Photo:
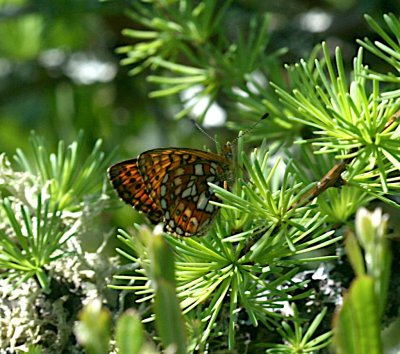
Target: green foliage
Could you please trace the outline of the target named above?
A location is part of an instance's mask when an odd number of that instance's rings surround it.
[[[50,293],[49,284],[49,280],[44,267],[59,257],[56,252],[61,250],[63,244],[70,238],[74,236],[73,230],[64,230],[61,214],[56,207],[51,211],[50,204],[47,199],[42,206],[42,196],[38,195],[35,216],[31,215],[28,207],[24,205],[18,205],[18,207],[12,204],[9,198],[5,198],[2,203],[3,209],[7,218],[7,223],[12,227],[12,232],[8,232],[0,231],[1,238],[0,239],[1,255],[0,266],[4,270],[1,276],[7,278],[17,286],[34,275],[46,293]],[[16,213],[20,213],[23,221],[21,226]]]
[[[124,354],[140,354],[143,350],[144,340],[145,342],[144,334],[144,330],[143,325],[138,314],[132,310],[128,310],[126,313],[122,314],[118,321],[116,325],[116,342],[119,349],[119,353]]]
[[[397,17],[393,14],[385,14],[383,18],[386,24],[386,29],[369,15],[365,15],[365,19],[373,30],[378,34],[381,39],[373,42],[367,38],[363,40],[358,40],[358,43],[371,52],[372,54],[388,63],[395,71],[394,73],[390,72],[386,74],[374,71],[371,69],[368,70],[368,79],[391,83],[398,84],[400,79],[397,75],[400,69],[400,55],[399,57],[400,47],[397,40],[400,36],[399,21]],[[386,92],[382,95],[387,99],[394,98],[394,99],[399,97],[400,92],[398,89],[393,91]]]
[[[318,153],[333,153],[337,159],[346,159],[351,157],[354,161],[349,168],[346,179],[350,185],[357,186],[375,194],[384,194],[390,190],[390,194],[396,194],[399,187],[397,179],[387,179],[389,172],[399,169],[398,153],[399,143],[395,127],[385,125],[399,108],[400,102],[393,101],[382,98],[377,84],[366,80],[366,70],[362,62],[362,49],[354,61],[353,74],[355,78],[348,83],[343,67],[340,50],[336,49],[336,65],[337,77],[325,44],[323,44],[324,62],[328,76],[324,72],[322,64],[316,60],[314,67],[309,67],[303,62],[289,69],[296,88],[292,91],[291,95],[277,86],[277,92],[288,106],[296,113],[292,118],[313,128],[315,133],[318,137],[308,141],[316,147]],[[369,84],[372,84],[372,91],[369,95]]]
[[[2,208],[4,219],[0,232],[2,236],[0,240],[1,266],[5,270],[1,275],[17,286],[34,275],[45,292],[49,292],[49,280],[45,270],[46,266],[63,255],[64,246],[69,239],[75,236],[80,223],[79,219],[86,204],[91,203],[95,205],[101,192],[101,177],[100,171],[104,170],[104,164],[108,163],[100,149],[101,141],[96,144],[92,152],[86,160],[82,161],[82,133],[78,140],[66,148],[63,141],[59,143],[57,155],[48,152],[40,138],[32,135],[32,145],[34,157],[33,164],[22,150],[18,150],[15,159],[21,172],[12,169],[4,154],[0,180],[2,188],[6,190],[10,195],[2,199]],[[72,210],[78,213],[74,217],[62,211]]]
[[[174,262],[173,255],[170,248],[163,238],[161,233],[153,235],[148,231],[146,236],[145,232],[142,237],[147,238],[148,246],[150,250],[152,284],[155,289],[155,296],[154,311],[156,318],[156,326],[162,342],[165,348],[172,347],[177,354],[183,354],[187,353],[187,342],[185,326],[176,294],[176,286],[174,274]]]
[[[38,71],[25,64],[8,67],[1,60],[0,73],[14,84],[14,77],[2,71],[42,80],[41,71],[48,74],[50,100],[41,99],[53,124],[38,120],[48,130],[46,139],[31,136],[32,154],[19,148],[11,165],[5,154],[0,155],[1,222],[0,227],[0,283],[5,298],[0,301],[0,339],[10,352],[74,352],[67,345],[76,314],[89,299],[99,299],[84,308],[74,334],[88,353],[156,353],[156,344],[168,351],[183,353],[224,351],[286,353],[327,351],[332,339],[331,322],[335,300],[323,291],[342,293],[347,273],[332,285],[330,267],[336,268],[344,234],[348,257],[356,275],[333,326],[336,352],[382,352],[381,323],[389,293],[391,255],[386,239],[386,216],[359,211],[354,222],[356,211],[372,202],[389,205],[398,213],[400,129],[399,65],[400,20],[393,14],[384,15],[382,23],[367,14],[366,19],[378,38],[358,40],[359,48],[351,66],[340,47],[332,53],[328,42],[317,46],[306,58],[282,70],[281,56],[287,53],[273,31],[279,24],[275,15],[256,14],[254,3],[227,1],[220,7],[216,1],[165,0],[135,1],[129,15],[134,24],[123,31],[128,44],[118,49],[123,64],[131,66],[131,75],[145,75],[151,98],[168,98],[169,105],[153,104],[157,123],[147,136],[138,132],[151,114],[143,112],[142,80],[136,87],[119,86],[102,77],[90,85],[77,86],[67,68],[79,68],[73,48],[86,51],[99,45],[93,38],[106,37],[97,20],[76,16],[66,2],[44,1],[34,7],[20,8],[30,12],[16,21],[0,23],[2,54],[43,64]],[[166,117],[173,114],[178,118],[194,116],[201,122],[216,104],[230,116],[226,126],[236,131],[244,131],[268,111],[270,117],[245,136],[240,132],[234,157],[235,175],[228,190],[210,185],[219,198],[220,213],[206,236],[180,239],[138,226],[119,230],[120,252],[129,263],[119,268],[112,288],[121,290],[118,300],[104,289],[116,267],[103,244],[94,254],[87,251],[84,243],[93,234],[98,241],[116,221],[107,214],[95,219],[108,206],[104,174],[113,154],[101,152],[101,135],[109,148],[118,143],[131,152],[152,144],[158,128],[163,139],[169,123]],[[11,123],[4,125],[2,137],[23,146],[25,141],[14,142],[20,131],[12,118],[22,105],[30,122],[44,115],[37,100],[37,85],[28,104],[17,83],[2,91]],[[69,48],[54,50],[62,59],[57,69],[45,58],[56,40]],[[122,303],[129,291],[140,313],[129,311],[117,316],[131,303]],[[322,262],[328,286],[310,276]],[[384,63],[389,74],[373,64],[366,66],[365,52]],[[88,139],[74,132],[77,127],[87,126]],[[91,1],[79,3],[79,12],[89,11]],[[17,90],[18,100],[8,103],[9,93]],[[50,139],[58,142],[55,153],[48,148]],[[73,137],[70,145],[58,140],[59,136]],[[126,113],[126,107],[134,107],[134,118]],[[108,22],[121,23],[120,19],[102,18]],[[293,316],[284,312],[290,302]],[[243,18],[231,15],[239,8]],[[100,3],[94,1],[92,9],[101,9]],[[347,231],[356,226],[355,236]],[[290,27],[298,41],[298,33]]]
[[[238,188],[232,193],[214,186],[223,200],[221,216],[207,238],[193,238],[181,240],[166,235],[166,238],[175,251],[175,269],[177,285],[177,293],[183,312],[187,314],[196,309],[200,310],[201,336],[196,344],[204,348],[221,313],[229,311],[229,348],[235,348],[235,326],[239,309],[243,307],[253,326],[258,326],[260,322],[268,327],[272,324],[277,327],[277,320],[280,316],[274,310],[281,307],[283,301],[305,298],[310,295],[310,291],[303,290],[306,282],[293,283],[292,278],[298,272],[300,264],[335,259],[331,256],[311,256],[311,251],[316,251],[337,242],[341,237],[331,237],[333,232],[325,229],[324,220],[319,213],[305,208],[288,210],[292,202],[291,196],[296,187],[287,183],[287,189],[274,190],[271,181],[276,178],[277,163],[270,169],[267,164],[267,155],[262,151],[253,155],[253,160],[246,160],[247,170],[254,183],[243,184],[243,188]],[[133,262],[141,265],[137,270],[138,275],[126,276],[115,276],[116,279],[130,280],[134,285],[113,287],[135,291],[137,295],[142,297],[142,301],[157,300],[148,279],[152,279],[151,266],[154,262],[163,265],[163,256],[153,260],[143,237],[132,236],[120,229],[120,238],[133,252],[118,250]],[[296,296],[290,294],[295,288],[299,292]],[[163,271],[167,272],[170,267],[162,266]],[[234,232],[234,227],[239,228],[240,232]],[[236,225],[231,222],[236,219]]]
[[[107,310],[101,307],[101,301],[94,301],[84,308],[80,315],[80,320],[77,324],[75,330],[77,338],[82,344],[88,354],[105,354],[109,353],[110,325],[110,316]]]
[[[124,64],[142,63],[133,69],[133,75],[147,68],[163,73],[159,76],[149,75],[147,80],[164,87],[152,93],[154,97],[173,95],[201,83],[200,95],[208,95],[211,103],[218,100],[215,88],[240,102],[233,110],[244,116],[271,110],[267,127],[257,127],[253,136],[262,136],[263,130],[270,130],[264,136],[280,139],[287,130],[300,146],[300,150],[288,149],[283,157],[271,162],[272,149],[264,142],[248,158],[244,141],[255,138],[243,137],[238,140],[235,182],[228,191],[215,185],[210,185],[222,202],[216,203],[222,210],[207,237],[179,239],[166,235],[166,239],[174,251],[177,294],[191,334],[190,350],[204,350],[226,323],[227,347],[236,351],[240,309],[252,325],[276,329],[289,344],[275,347],[271,352],[316,351],[330,344],[330,331],[311,339],[323,316],[317,316],[303,337],[300,325],[301,319],[296,312],[294,333],[279,313],[282,302],[299,300],[311,295],[306,289],[307,281],[292,282],[301,265],[336,259],[322,250],[340,241],[344,225],[349,223],[357,209],[375,199],[400,208],[390,197],[397,196],[400,185],[398,175],[399,167],[398,152],[400,148],[398,116],[400,101],[396,95],[384,96],[388,88],[379,85],[378,80],[364,63],[363,49],[359,48],[350,76],[346,71],[341,51],[338,47],[332,59],[325,41],[308,59],[286,67],[289,85],[278,75],[268,88],[256,84],[253,74],[258,70],[263,76],[275,65],[270,61],[257,59],[258,53],[264,53],[267,41],[258,40],[260,33],[254,28],[248,31],[253,40],[239,40],[231,56],[227,54],[233,44],[221,38],[217,46],[202,44],[215,63],[203,59],[202,51],[190,30],[186,30],[169,11],[181,11],[186,17],[197,12],[177,6],[187,2],[178,2],[166,7],[160,2],[138,10],[146,18],[141,25],[154,31],[127,31],[140,42],[124,49],[128,57]],[[121,230],[119,236],[126,247],[118,251],[136,264],[135,274],[116,276],[116,280],[127,281],[129,285],[115,285],[114,288],[134,290],[140,302],[157,301],[154,288],[150,283],[153,259],[145,241],[128,232]],[[389,277],[387,269],[390,259],[382,257],[382,250],[378,246],[366,259],[375,259],[373,267],[375,291],[382,295],[376,314],[383,314]],[[398,19],[388,15],[385,19],[393,35],[397,36]],[[375,29],[395,49],[395,42],[369,18]],[[359,272],[363,269],[360,251],[354,251],[357,255],[352,260]],[[395,52],[374,43],[383,53],[391,56],[390,63],[394,66]],[[165,10],[161,20],[148,20],[161,9]],[[198,328],[189,327],[194,315],[199,321]],[[244,53],[251,53],[247,66],[243,64]],[[179,118],[191,111],[190,107],[178,113]],[[224,65],[239,70],[235,74],[225,69]],[[373,52],[371,43],[364,40],[363,45]],[[214,68],[219,73],[218,82],[213,77]],[[270,105],[280,100],[279,110]],[[165,46],[160,45],[160,37],[165,40]],[[180,55],[169,49],[174,46]],[[150,312],[147,322],[154,319]],[[209,105],[199,118],[205,115]],[[195,16],[188,21],[196,22]]]
[[[105,288],[100,289],[106,275],[105,261],[100,261],[97,254],[90,254],[83,250],[79,237],[84,234],[88,243],[89,230],[95,231],[95,218],[105,207],[107,198],[103,193],[102,186],[105,178],[102,172],[108,162],[100,148],[100,140],[86,159],[82,146],[83,134],[77,140],[67,147],[61,140],[56,154],[49,152],[46,148],[43,140],[32,135],[32,155],[18,150],[12,165],[2,153],[0,167],[1,214],[0,233],[0,279],[2,291],[2,299],[0,303],[3,318],[0,322],[1,343],[12,352],[16,349],[33,353],[48,350],[52,352],[70,351],[71,345],[65,340],[71,337],[72,329],[70,321],[74,321],[79,304],[86,297],[93,297],[93,293],[103,294]],[[103,274],[98,281],[88,280],[87,275],[94,271]]]
[[[359,242],[364,252],[366,274],[374,279],[375,295],[378,300],[378,312],[381,317],[385,307],[387,296],[389,277],[392,258],[387,239],[386,234],[388,215],[382,215],[381,209],[377,209],[371,214],[364,209],[360,209],[356,218],[356,230]],[[363,275],[363,273],[355,273],[358,275]]]
[[[152,287],[154,291],[154,310],[157,330],[164,348],[173,352],[183,354],[187,353],[187,342],[185,324],[179,306],[176,294],[175,285],[173,254],[161,234],[152,234],[149,229],[143,227],[139,235],[142,241],[146,246],[152,261],[148,264]],[[110,332],[109,327],[110,316],[108,312],[101,308],[101,303],[97,301],[89,305],[82,311],[79,322],[75,330],[78,339],[86,349],[88,353],[99,354],[108,352]],[[121,354],[126,353],[156,353],[150,343],[146,343],[143,326],[137,314],[131,311],[127,311],[118,320],[116,324],[116,346]],[[102,341],[98,341],[100,337]]]
[[[27,353],[30,354],[41,354],[42,352],[42,351],[41,347],[37,346],[30,346]]]
[[[215,1],[206,0],[197,4],[187,1],[170,2],[154,1],[151,8],[146,7],[138,2],[134,3],[135,12],[129,12],[130,17],[142,25],[146,30],[127,29],[122,33],[139,41],[137,44],[121,47],[118,52],[126,54],[126,58],[121,61],[123,65],[136,65],[130,72],[133,76],[148,68],[160,74],[147,76],[147,81],[161,87],[151,92],[149,96],[154,98],[175,95],[179,94],[188,89],[194,89],[190,98],[182,101],[184,107],[175,117],[182,118],[193,111],[195,105],[202,99],[206,99],[207,103],[200,115],[201,121],[211,106],[221,95],[235,104],[237,91],[247,91],[246,85],[253,74],[264,66],[271,66],[276,64],[276,57],[284,52],[276,53],[268,57],[265,56],[265,49],[269,41],[269,37],[266,33],[268,25],[268,17],[264,16],[257,21],[254,17],[250,24],[249,32],[247,36],[237,32],[238,40],[233,43],[228,37],[227,32],[223,30],[223,20],[225,13],[232,1],[225,1],[223,6],[217,8]],[[258,104],[252,109],[257,117],[261,116],[265,111],[264,105]]]
[[[383,351],[380,329],[380,322],[386,303],[390,269],[392,257],[386,237],[387,215],[382,215],[382,210],[376,209],[372,214],[365,209],[359,209],[356,218],[356,237],[352,234],[347,235],[346,248],[349,258],[357,276],[350,288],[335,322],[334,333],[334,342],[337,353],[382,353]],[[364,252],[362,256],[361,247]]]
[[[33,154],[33,161],[25,155],[23,151],[18,148],[15,158],[19,168],[33,176],[37,176],[41,187],[48,188],[48,193],[51,195],[52,201],[59,204],[60,209],[68,209],[81,203],[89,196],[100,194],[104,171],[109,163],[111,156],[105,158],[104,152],[100,151],[102,143],[100,139],[96,142],[93,149],[87,158],[83,161],[83,132],[80,132],[76,141],[66,147],[64,141],[61,140],[58,145],[57,153],[49,153],[43,140],[33,134],[31,139]]]
[[[95,354],[109,353],[111,332],[110,327],[111,318],[109,311],[102,307],[100,301],[93,301],[84,307],[80,314],[79,320],[75,326],[75,333],[78,340],[85,349],[86,353]],[[116,320],[115,347],[120,354],[155,354],[159,353],[151,342],[147,341],[145,332],[138,313],[132,310],[127,310]]]
[[[330,344],[330,340],[332,335],[331,331],[317,336],[316,338],[311,339],[321,323],[327,312],[327,308],[324,308],[322,312],[315,317],[309,325],[305,325],[304,328],[300,325],[304,320],[299,315],[296,306],[292,305],[293,315],[290,319],[293,324],[292,327],[286,320],[282,323],[281,327],[277,329],[286,344],[265,344],[265,346],[271,348],[266,351],[269,354],[293,354],[300,353],[317,352]]]
[[[366,276],[362,276],[353,282],[336,323],[335,330],[335,343],[337,347],[336,353],[356,354],[371,353],[378,354],[382,353],[382,345],[380,337],[378,310],[376,300],[373,290],[374,285],[372,279]]]

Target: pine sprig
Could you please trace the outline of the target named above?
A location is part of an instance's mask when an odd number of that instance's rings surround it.
[[[36,210],[36,214],[32,215],[28,208],[24,205],[13,205],[9,198],[2,200],[2,207],[7,217],[10,228],[5,231],[1,231],[0,246],[1,250],[0,267],[4,270],[1,276],[8,279],[12,284],[14,289],[22,283],[34,276],[38,281],[45,292],[49,293],[49,281],[45,267],[63,254],[60,252],[62,245],[74,236],[74,232],[69,232],[62,223],[62,217],[60,212],[57,207],[51,207],[49,200],[42,201],[41,195],[39,195],[37,201]],[[22,217],[17,216],[18,212]]]
[[[50,277],[48,267],[59,258],[67,256],[72,251],[67,245],[69,240],[76,236],[77,232],[86,226],[83,216],[95,215],[104,205],[105,196],[102,197],[105,166],[108,165],[108,160],[100,149],[101,141],[97,142],[86,160],[83,153],[83,134],[81,133],[76,141],[67,146],[61,140],[58,145],[57,153],[52,153],[47,150],[43,139],[32,134],[32,157],[18,148],[15,158],[17,167],[13,166],[3,154],[0,169],[0,183],[4,195],[1,201],[0,214],[3,220],[0,226],[0,267],[5,270],[0,275],[9,281],[14,289],[24,282],[33,277],[38,281],[44,292],[49,292]]]
[[[200,102],[204,105],[197,118],[202,122],[209,108],[222,96],[236,104],[237,91],[245,92],[248,85],[257,86],[253,78],[256,72],[265,77],[263,65],[272,67],[281,53],[275,53],[269,57],[265,57],[265,51],[270,38],[267,34],[268,17],[264,16],[258,21],[254,18],[251,22],[246,36],[241,33],[235,33],[237,40],[233,42],[222,28],[231,1],[224,2],[223,6],[217,8],[215,2],[207,0],[196,5],[188,2],[179,2],[167,5],[159,2],[148,8],[138,2],[134,5],[135,11],[129,13],[132,19],[144,26],[147,30],[138,30],[126,29],[123,33],[141,42],[134,45],[119,48],[119,53],[126,54],[127,58],[122,60],[122,65],[135,65],[130,74],[135,75],[149,68],[154,74],[148,75],[146,80],[159,87],[148,94],[154,98],[179,95],[183,107],[175,117],[182,118],[193,113]],[[252,115],[258,117],[265,113],[265,109],[252,107]]]
[[[87,158],[83,160],[83,132],[80,132],[76,141],[67,146],[62,140],[58,143],[57,153],[50,153],[42,139],[34,134],[31,137],[33,156],[32,161],[21,149],[17,149],[15,160],[19,168],[24,171],[28,172],[31,176],[35,176],[40,182],[40,188],[47,189],[54,203],[58,203],[60,209],[65,209],[72,208],[92,195],[97,195],[101,193],[102,183],[104,179],[104,172],[109,164],[112,155],[107,157],[101,150],[102,141],[99,139],[95,144],[93,149]]]
[[[259,322],[274,322],[278,314],[273,312],[284,300],[306,298],[311,292],[304,289],[306,282],[293,283],[292,277],[298,272],[298,266],[304,263],[332,260],[335,256],[310,256],[311,253],[331,245],[340,240],[340,236],[332,237],[333,231],[329,231],[319,213],[303,208],[289,211],[293,195],[299,186],[289,175],[284,178],[280,189],[275,190],[273,181],[277,178],[278,170],[276,164],[269,168],[268,160],[262,152],[256,152],[251,160],[247,159],[243,153],[238,151],[251,181],[241,188],[235,187],[232,192],[213,186],[222,200],[220,216],[207,237],[178,239],[174,237],[165,235],[175,254],[175,274],[177,285],[177,293],[184,315],[202,308],[201,318],[204,323],[198,345],[204,346],[227,305],[230,313],[235,314],[242,306],[255,326]],[[119,252],[138,265],[135,275],[126,275],[116,276],[115,280],[128,282],[134,285],[114,285],[113,288],[135,291],[141,302],[154,300],[154,291],[151,286],[150,259],[140,229],[137,237],[120,230],[120,238],[129,249]],[[234,316],[228,329],[229,345],[234,348]],[[235,217],[237,226],[241,226],[239,233],[232,227],[236,224],[231,222]],[[297,295],[291,294],[296,289]],[[267,199],[259,199],[259,195]]]

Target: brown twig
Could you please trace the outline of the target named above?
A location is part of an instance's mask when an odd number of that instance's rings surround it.
[[[345,171],[348,164],[352,161],[354,157],[350,157],[345,159],[339,163],[335,164],[327,174],[321,178],[321,179],[314,188],[313,188],[296,203],[289,207],[288,211],[296,208],[300,206],[304,206],[313,199],[317,197],[326,190],[331,187],[345,184],[346,182],[342,179],[341,174]],[[245,255],[250,249],[258,240],[262,236],[250,239],[241,251],[239,258]],[[400,110],[391,117],[385,125],[382,131],[386,130],[400,118]]]
[[[388,121],[385,125],[383,131],[389,128],[400,116],[400,111],[399,111],[395,113]]]
[[[331,187],[345,184],[345,181],[342,180],[341,175],[345,170],[347,165],[353,160],[353,156],[352,158],[348,158],[333,166],[329,172],[324,176],[322,178],[312,190],[311,190],[297,202],[291,206],[288,210],[304,205],[311,200],[317,197],[327,189]],[[398,111],[388,120],[384,127],[382,131],[387,130],[400,116],[400,111]]]
[[[313,189],[312,189],[297,202],[291,206],[288,210],[291,210],[297,207],[304,205],[311,200],[317,197],[327,189],[334,186],[341,185],[345,183],[341,177],[342,172],[345,170],[347,165],[351,162],[353,158],[348,158],[337,164],[333,166],[329,172],[324,176],[321,179]]]

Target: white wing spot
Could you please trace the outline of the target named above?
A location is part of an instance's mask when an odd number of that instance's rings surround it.
[[[175,173],[176,176],[184,175],[185,171],[183,168],[178,168]]]
[[[163,198],[166,194],[166,185],[164,184],[162,184],[160,190],[160,194]]]
[[[173,193],[171,193],[171,197],[174,201],[175,198],[175,195],[179,195],[181,192],[183,188],[183,185],[179,185],[175,190],[175,192]]]
[[[208,198],[206,196],[204,192],[199,196],[199,199],[196,206],[198,210],[204,210],[206,207],[208,202]]]
[[[160,204],[162,209],[166,210],[167,208],[167,203],[165,199],[164,198],[160,200]]]
[[[204,175],[203,165],[201,164],[196,164],[194,167],[195,171],[194,169],[194,174],[198,176],[200,176]]]
[[[208,203],[206,207],[205,211],[209,213],[213,213],[215,208],[216,207],[212,204]]]
[[[193,185],[189,188],[188,188],[185,190],[183,192],[181,196],[183,197],[181,198],[186,198],[190,196],[195,197],[197,193],[196,185],[195,184]]]
[[[174,185],[177,186],[181,185],[182,184],[182,180],[179,176],[178,178],[175,178],[173,182]]]
[[[186,198],[190,196],[191,194],[191,188],[187,188],[186,191],[185,189],[181,195],[182,198]]]
[[[212,167],[215,171],[216,170],[218,166],[217,165],[216,163],[212,162],[210,163],[211,169]]]

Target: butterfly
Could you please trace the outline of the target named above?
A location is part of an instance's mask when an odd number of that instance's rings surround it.
[[[108,168],[108,176],[114,188],[122,200],[140,212],[145,213],[152,224],[164,223],[164,231],[175,236],[186,236],[203,235],[208,229],[218,211],[218,207],[209,201],[220,201],[207,183],[209,182],[227,189],[228,185],[232,180],[232,150],[231,145],[227,143],[221,155],[191,148],[161,148],[145,151],[136,158],[120,162]]]

